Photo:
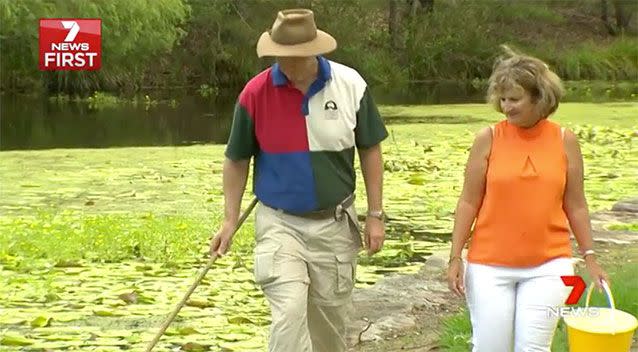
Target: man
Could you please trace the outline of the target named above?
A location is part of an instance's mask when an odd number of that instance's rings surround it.
[[[279,352],[345,352],[345,319],[355,279],[356,257],[362,243],[353,201],[355,186],[354,149],[358,150],[367,196],[368,210],[364,231],[365,243],[370,256],[380,250],[384,240],[384,214],[382,208],[382,181],[383,167],[380,143],[388,134],[364,81],[355,70],[321,57],[337,48],[335,39],[315,26],[313,13],[309,10],[286,10],[279,12],[271,30],[262,34],[257,45],[258,57],[275,56],[277,63],[251,79],[239,95],[223,168],[223,179],[225,202],[225,217],[221,228],[211,243],[211,254],[223,255],[230,246],[234,229],[238,221],[241,200],[246,184],[250,158],[255,157],[253,187],[260,204],[256,210],[255,227],[256,245],[254,267],[256,283],[260,285],[271,306],[272,318],[269,350]]]

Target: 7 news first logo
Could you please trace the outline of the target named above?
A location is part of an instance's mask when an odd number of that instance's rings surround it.
[[[57,19],[40,19],[39,28],[39,70],[86,70],[91,71],[101,69],[101,19],[55,18]]]
[[[547,312],[548,317],[559,317],[563,318],[567,316],[572,316],[581,317],[579,316],[595,317],[600,315],[600,310],[596,307],[574,307],[562,306],[560,307],[550,307]],[[586,284],[581,276],[571,275],[573,276],[562,276],[560,277],[565,286],[573,287],[565,302],[565,305],[574,305],[578,303],[586,288]]]

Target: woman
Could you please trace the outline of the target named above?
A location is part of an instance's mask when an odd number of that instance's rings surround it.
[[[601,280],[610,281],[597,262],[593,246],[589,215],[583,188],[583,161],[576,135],[547,119],[556,110],[563,91],[559,77],[540,59],[518,54],[505,47],[506,56],[499,59],[489,80],[488,100],[506,119],[479,132],[470,151],[462,193],[457,206],[448,273],[448,284],[451,290],[460,296],[465,294],[472,322],[474,352],[549,351],[558,319],[548,312],[563,304],[572,288],[565,286],[560,276],[573,274],[568,222],[571,227],[591,277],[600,288]],[[475,221],[465,272],[461,254]]]

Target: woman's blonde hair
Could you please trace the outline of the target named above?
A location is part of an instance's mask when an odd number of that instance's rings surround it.
[[[489,79],[489,86],[487,94],[487,99],[489,103],[493,105],[496,110],[502,113],[500,102],[500,98],[505,91],[512,89],[523,89],[531,95],[536,111],[541,117],[545,118],[555,112],[563,95],[564,91],[560,78],[553,72],[549,68],[542,60],[529,56],[517,53],[507,46],[502,45],[505,55],[498,58],[494,66],[493,71]]]

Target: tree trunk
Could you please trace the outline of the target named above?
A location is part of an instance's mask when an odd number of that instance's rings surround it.
[[[422,12],[429,13],[433,12],[434,6],[434,0],[408,0],[408,2],[410,6],[410,14],[411,18],[415,18],[416,16]]]
[[[423,9],[425,13],[429,13],[433,12],[434,8],[434,0],[421,0],[421,4]]]
[[[629,26],[632,14],[630,9],[628,7],[631,5],[626,1],[618,0],[614,0],[613,5],[614,3],[615,12],[616,24],[619,31],[622,32],[626,31]]]
[[[399,7],[398,0],[389,0],[389,10],[388,27],[390,38],[390,44],[391,48],[395,50],[400,49],[401,40],[400,15],[400,11]]]
[[[296,4],[298,8],[312,9],[312,0],[296,0]]]
[[[418,13],[420,6],[420,1],[418,0],[412,0],[411,3],[410,17],[413,19],[415,19]]]
[[[601,19],[603,23],[609,34],[615,36],[617,33],[616,29],[614,26],[611,22],[609,17],[608,4],[607,0],[602,0],[600,1],[601,9]]]

